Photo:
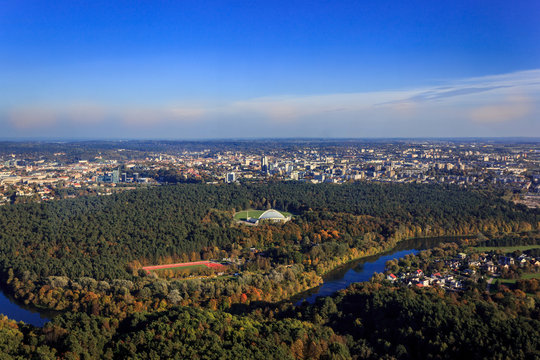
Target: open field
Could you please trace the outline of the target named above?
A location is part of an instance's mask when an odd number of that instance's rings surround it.
[[[245,221],[249,217],[254,218],[258,218],[267,210],[261,210],[249,209],[247,210],[243,210],[239,212],[237,212],[234,216],[234,220],[240,221],[239,220]],[[288,212],[277,210],[286,217],[288,217],[292,216],[292,214]]]
[[[500,250],[507,253],[516,251],[517,250],[524,251],[533,249],[540,248],[540,245],[522,245],[518,246],[506,246],[496,247],[492,246],[488,247],[475,247],[471,248],[476,251],[483,252],[491,251]]]
[[[506,284],[514,284],[519,280],[526,280],[535,278],[540,280],[540,273],[525,273],[527,274],[523,274],[519,279],[504,279],[498,278],[499,281],[500,279],[501,284],[505,285]]]

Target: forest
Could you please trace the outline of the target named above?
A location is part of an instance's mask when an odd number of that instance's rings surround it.
[[[357,183],[338,186],[330,184],[271,183],[240,186],[232,185],[181,184],[126,192],[104,197],[86,197],[41,204],[22,204],[0,208],[0,269],[8,291],[27,303],[51,309],[123,314],[134,309],[153,309],[178,303],[225,308],[236,302],[279,301],[321,283],[321,275],[352,259],[375,254],[391,248],[400,240],[413,237],[510,233],[531,231],[538,227],[538,212],[514,205],[491,194],[454,187]],[[140,269],[143,265],[214,259],[219,260],[226,257],[243,260],[242,276],[235,278],[225,277],[205,282],[155,279]],[[294,213],[294,219],[283,226],[269,225],[248,228],[232,221],[234,212],[248,207],[264,209],[272,207]],[[256,254],[248,250],[253,247],[262,250]]]
[[[59,276],[79,277],[86,276],[101,280],[119,278],[132,279],[127,266],[132,261],[155,263],[164,257],[185,255],[199,258],[204,249],[216,247],[221,250],[228,249],[234,244],[262,245],[266,241],[279,241],[281,237],[285,243],[303,240],[306,235],[311,242],[355,243],[400,236],[407,237],[449,235],[469,235],[478,233],[517,232],[533,230],[538,227],[538,212],[515,206],[487,193],[466,190],[456,187],[370,184],[358,183],[339,186],[292,183],[277,183],[268,185],[218,186],[199,184],[182,184],[127,192],[105,197],[87,197],[41,204],[24,204],[0,208],[0,266],[5,273],[10,267],[18,275],[28,272],[36,277]],[[268,229],[262,227],[250,232],[240,226],[231,226],[233,212],[249,207],[258,208],[274,208],[290,212],[298,216],[288,229],[277,229],[281,234],[268,239]]]
[[[381,358],[385,353],[391,358],[414,358],[421,353],[420,345],[410,345],[411,337],[403,335],[403,349],[384,345],[385,332],[373,332],[357,341],[353,330],[375,313],[354,313],[346,319],[335,319],[333,309],[341,303],[345,312],[347,300],[333,299],[334,305],[314,304],[298,312],[287,310],[287,298],[320,284],[325,273],[353,259],[380,253],[393,247],[401,240],[417,237],[464,236],[483,242],[517,233],[522,240],[538,230],[540,212],[507,202],[491,192],[436,185],[354,183],[341,185],[290,183],[238,185],[179,184],[136,190],[100,197],[92,196],[39,204],[18,204],[0,208],[0,268],[3,288],[18,300],[40,307],[64,312],[41,330],[2,319],[3,343],[0,348],[16,357],[40,353],[41,358],[92,358],[97,354],[105,358],[159,358],[160,352],[192,354],[191,358],[217,358],[218,352],[224,358]],[[470,315],[452,298],[438,300],[438,295],[393,290],[382,285],[381,295],[386,291],[400,298],[392,303],[380,302],[376,285],[361,285],[366,298],[350,297],[371,308],[373,300],[383,313],[396,304],[413,317],[415,312],[438,312],[439,307],[455,306],[457,311],[443,316]],[[148,274],[141,266],[224,258],[232,259],[234,263],[224,275],[190,279],[175,271]],[[234,212],[249,208],[263,209],[274,208],[292,213],[293,219],[283,225],[269,224],[253,227],[237,224],[233,219]],[[453,332],[444,341],[431,339],[429,332],[421,340],[448,350],[454,342],[456,357],[467,339],[456,339]],[[427,300],[435,307],[425,309],[408,298]],[[347,332],[338,326],[353,321]],[[504,328],[506,336],[513,336],[513,328]],[[448,320],[442,319],[432,327],[443,326]],[[538,323],[524,322],[532,327],[537,333]],[[501,352],[514,351],[510,345]],[[414,334],[421,330],[411,327]]]
[[[430,359],[532,359],[540,357],[540,306],[523,298],[522,292],[505,289],[492,295],[473,289],[462,294],[456,293],[448,294],[436,289],[412,289],[393,286],[384,281],[373,279],[369,282],[354,284],[332,297],[321,298],[315,304],[298,307],[287,306],[277,310],[258,310],[239,315],[205,309],[178,306],[165,311],[135,313],[120,321],[115,318],[77,313],[65,313],[40,329],[0,318],[0,350],[7,359],[93,359],[97,358],[110,359],[186,359]]]

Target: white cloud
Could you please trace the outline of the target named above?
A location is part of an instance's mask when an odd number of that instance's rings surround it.
[[[438,86],[387,91],[313,95],[288,95],[236,100],[225,104],[144,106],[144,104],[122,107],[107,106],[98,104],[70,104],[63,106],[31,106],[17,108],[7,112],[9,123],[15,133],[31,129],[51,129],[68,126],[92,128],[114,124],[119,132],[140,128],[139,137],[146,137],[143,129],[149,129],[165,137],[172,137],[170,129],[182,130],[179,137],[187,133],[202,137],[211,134],[226,137],[250,136],[255,133],[265,136],[320,136],[328,133],[334,136],[435,136],[528,136],[533,131],[540,131],[538,120],[540,99],[540,69],[506,74],[457,80]]]
[[[289,123],[317,116],[338,118],[359,115],[379,115],[378,117],[392,117],[398,122],[402,117],[409,118],[427,111],[437,113],[437,109],[447,112],[449,106],[453,106],[457,114],[474,104],[481,109],[473,113],[475,121],[479,120],[487,109],[495,107],[507,114],[507,119],[513,119],[530,114],[535,103],[540,102],[540,69],[523,72],[461,80],[435,87],[375,92],[296,96],[265,97],[240,101],[209,111],[212,115],[229,114],[238,116],[253,115],[282,123]],[[501,96],[507,101],[501,103]],[[508,105],[509,109],[501,109]]]
[[[72,104],[64,107],[38,106],[30,106],[14,109],[8,112],[8,120],[12,126],[18,129],[45,128],[55,126],[62,122],[74,122],[80,124],[95,124],[103,121],[107,114],[107,110],[97,105],[85,104]]]
[[[487,123],[485,124],[508,122],[522,118],[531,114],[534,108],[533,102],[531,98],[524,96],[510,96],[499,103],[498,103],[480,107],[472,110],[470,115],[473,120],[479,123]]]

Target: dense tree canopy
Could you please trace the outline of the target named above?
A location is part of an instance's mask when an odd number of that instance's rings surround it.
[[[336,296],[321,298],[316,304],[282,311],[273,318],[257,313],[240,316],[217,311],[180,307],[153,313],[136,313],[121,321],[107,317],[69,313],[58,317],[41,330],[0,319],[0,351],[8,358],[65,359],[126,359],[185,359],[431,359],[531,359],[539,357],[540,321],[538,304],[529,307],[527,316],[515,311],[514,303],[523,302],[518,292],[506,292],[507,301],[496,303],[488,296],[475,293],[459,295],[442,293],[435,290],[414,290],[373,282],[353,285]]]
[[[21,204],[0,208],[0,267],[4,284],[18,298],[36,305],[65,311],[41,329],[0,319],[0,352],[8,358],[65,359],[182,358],[220,359],[253,358],[265,359],[436,358],[538,358],[539,302],[524,301],[520,293],[506,292],[499,301],[477,293],[460,295],[397,288],[377,282],[355,285],[331,298],[325,298],[310,306],[292,307],[277,302],[321,283],[320,275],[351,259],[383,252],[405,238],[430,236],[522,233],[538,229],[538,211],[516,206],[489,193],[440,186],[358,183],[341,185],[290,183],[240,185],[183,184],[135,190],[104,197],[87,197],[41,204]],[[140,270],[141,265],[226,257],[243,260],[231,266],[230,276],[187,280],[170,271],[153,277]],[[234,223],[233,213],[248,208],[274,208],[294,213],[293,220],[283,225],[264,224],[254,227]],[[499,243],[515,244],[528,236],[500,238]],[[522,288],[530,290],[534,284],[519,284]]]
[[[88,197],[42,204],[24,204],[0,208],[0,266],[5,270],[12,267],[18,275],[27,271],[39,277],[66,275],[72,277],[89,276],[97,279],[130,278],[125,266],[133,260],[155,262],[161,257],[198,252],[207,247],[225,248],[245,237],[243,228],[231,225],[232,212],[250,207],[261,208],[272,207],[298,214],[297,224],[336,219],[339,224],[351,222],[350,216],[365,216],[364,221],[376,222],[375,233],[387,238],[405,226],[411,235],[471,234],[480,231],[524,231],[536,227],[538,222],[538,213],[519,208],[488,194],[451,187],[410,185],[352,184],[338,186],[329,184],[317,185],[294,183],[276,183],[244,186],[217,186],[201,184],[186,184],[131,191],[106,197]],[[338,213],[350,214],[345,218],[335,218]],[[357,223],[351,223],[352,227],[360,228]],[[354,235],[354,229],[344,229]],[[364,234],[357,231],[356,238]]]

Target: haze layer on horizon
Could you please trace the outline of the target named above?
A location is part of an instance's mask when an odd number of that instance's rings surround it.
[[[466,1],[444,2],[413,1],[405,3],[386,1],[370,2],[290,1],[255,1],[109,2],[99,1],[83,4],[67,1],[57,1],[53,3],[0,1],[0,138],[163,138],[167,139],[333,137],[527,137],[540,135],[540,3],[536,1]]]

